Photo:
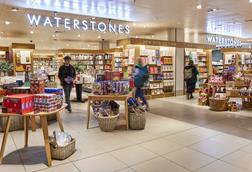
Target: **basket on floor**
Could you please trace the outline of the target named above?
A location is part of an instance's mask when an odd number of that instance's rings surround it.
[[[129,125],[130,129],[135,130],[143,130],[145,128],[146,120],[145,116],[145,112],[137,113],[133,112],[135,113],[130,112],[132,113],[129,113]]]
[[[59,160],[64,160],[71,156],[75,151],[76,149],[76,140],[74,139],[72,139],[72,142],[67,145],[63,147],[53,147],[55,146],[51,143],[50,142],[50,147],[52,159]]]
[[[215,111],[227,111],[228,109],[228,99],[223,99],[215,98],[211,97],[213,98],[209,98],[209,102],[210,110]]]
[[[11,123],[9,131],[13,131],[22,130],[24,129],[24,118],[21,116],[11,116]],[[0,117],[0,131],[3,132],[5,131],[6,121],[7,123],[7,117]]]
[[[248,101],[243,101],[242,103],[242,107],[244,107],[246,109],[251,109],[252,107],[252,102]]]
[[[109,132],[114,131],[117,124],[119,118],[119,114],[118,114],[114,116],[112,116],[104,117],[96,114],[95,117],[97,119],[100,129],[105,132]]]

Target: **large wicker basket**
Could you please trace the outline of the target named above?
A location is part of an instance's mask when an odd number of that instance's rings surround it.
[[[213,98],[209,98],[209,102],[210,110],[217,111],[227,111],[228,109],[228,103],[227,105],[228,99],[223,99]]]
[[[243,101],[242,104],[243,107],[247,109],[251,109],[252,107],[252,102],[248,101]]]
[[[135,130],[143,130],[145,128],[146,120],[145,116],[145,112],[141,112],[143,113],[129,113],[129,125],[130,129]]]
[[[71,143],[63,147],[54,147],[53,144],[50,144],[51,153],[52,157],[52,159],[59,160],[64,160],[71,156],[76,150],[76,141],[74,138]]]
[[[9,131],[23,130],[24,128],[24,118],[21,116],[12,116],[11,119],[11,123]],[[7,123],[7,117],[0,117],[0,131],[3,132],[5,131],[6,121]]]
[[[109,132],[114,131],[117,124],[119,118],[119,114],[115,115],[116,116],[103,117],[96,114],[95,116],[98,122],[100,129],[105,132]]]

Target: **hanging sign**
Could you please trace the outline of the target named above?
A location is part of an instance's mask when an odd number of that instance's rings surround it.
[[[88,20],[82,19],[84,20],[66,18],[56,17],[43,16],[39,15],[35,15],[27,14],[27,18],[28,18],[30,24],[38,26],[39,25],[46,27],[54,27],[58,28],[62,26],[66,29],[71,30],[81,30],[85,31],[89,30],[96,31],[104,32],[108,32],[116,34],[126,34],[126,35],[130,34],[130,29],[129,25],[123,24],[114,24],[110,22],[107,23],[94,20]]]
[[[242,47],[242,41],[236,38],[230,38],[214,35],[210,36],[207,36],[207,40],[209,43],[216,44],[216,47],[219,48],[238,48]]]

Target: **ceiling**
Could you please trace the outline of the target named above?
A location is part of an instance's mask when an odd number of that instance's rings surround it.
[[[28,42],[33,41],[39,49],[75,48],[96,49],[101,39],[108,40],[113,43],[118,39],[130,37],[144,37],[158,39],[167,39],[167,28],[184,28],[186,32],[201,33],[206,32],[245,38],[252,38],[252,12],[252,3],[249,3],[249,0],[161,0],[0,0],[0,45],[5,45],[14,42]],[[108,22],[108,19],[112,19],[113,23],[117,23],[128,24],[131,29],[131,35],[121,35],[110,33],[103,33],[91,31],[72,30],[70,31],[63,28],[53,28],[38,26],[30,26],[26,17],[27,13],[54,16],[56,14],[61,17],[76,18],[80,19],[96,17],[98,21]],[[202,4],[202,9],[196,9],[197,4]],[[13,6],[19,8],[17,12],[12,11]],[[10,21],[10,25],[5,25],[5,21]],[[33,34],[29,33],[33,30]]]

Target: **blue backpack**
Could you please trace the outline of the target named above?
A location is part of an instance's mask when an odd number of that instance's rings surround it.
[[[149,78],[149,72],[147,66],[143,66],[137,65],[136,68],[138,68],[140,71],[139,75],[135,76],[134,79],[134,83],[136,87],[143,87],[145,82],[147,82]]]

